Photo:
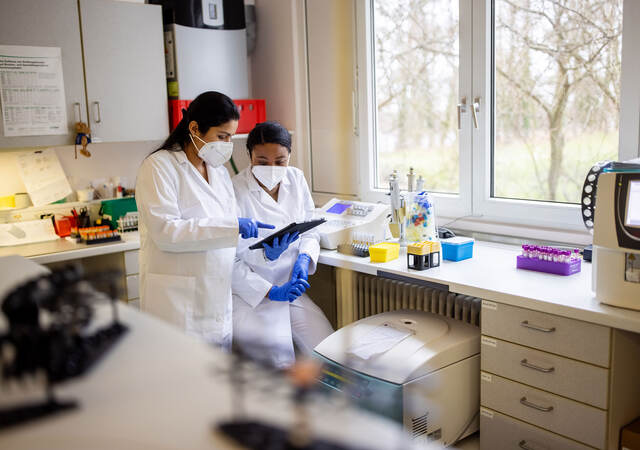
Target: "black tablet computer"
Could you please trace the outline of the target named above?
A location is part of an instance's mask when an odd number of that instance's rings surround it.
[[[249,249],[254,250],[262,248],[264,243],[272,245],[274,238],[283,236],[288,233],[293,233],[297,232],[301,234],[314,228],[326,222],[326,219],[321,219],[315,220],[299,223],[292,223],[285,227],[279,230],[258,242],[250,246]]]

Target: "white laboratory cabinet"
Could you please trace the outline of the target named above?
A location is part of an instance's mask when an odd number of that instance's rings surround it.
[[[157,5],[148,5],[108,0],[80,0],[80,5],[87,95],[90,123],[94,140],[116,142],[164,139],[168,133],[168,108],[167,104],[163,30],[161,7]]]
[[[94,142],[140,141],[162,139],[168,134],[168,118],[161,7],[156,5],[137,4],[112,0],[22,0],[18,1],[0,1],[0,44],[51,47],[61,47],[68,130],[66,135],[5,137],[0,119],[0,148],[9,148],[66,145],[73,143],[75,138],[74,124],[78,121],[89,122]]]
[[[0,44],[10,45],[50,47],[60,47],[61,51],[68,129],[68,133],[64,135],[13,137],[5,137],[3,120],[0,120],[0,148],[9,148],[62,145],[71,144],[74,138],[73,124],[79,120],[87,121],[80,26],[76,0],[24,0],[16,1],[2,0],[0,4]]]

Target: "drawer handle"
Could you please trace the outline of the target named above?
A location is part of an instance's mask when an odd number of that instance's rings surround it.
[[[555,332],[556,328],[555,327],[547,328],[529,323],[528,320],[526,320],[520,323],[524,327],[538,331],[539,331],[547,333]]]
[[[522,360],[521,360],[520,364],[525,367],[545,373],[549,373],[554,372],[555,368],[553,366],[551,367],[543,367],[532,364],[528,362],[526,358]]]
[[[521,404],[534,409],[544,412],[550,412],[555,408],[552,406],[544,407],[528,401],[526,398],[527,397],[523,397],[519,400]]]
[[[533,447],[529,446],[526,440],[521,440],[518,444],[519,447],[524,450],[535,450]]]

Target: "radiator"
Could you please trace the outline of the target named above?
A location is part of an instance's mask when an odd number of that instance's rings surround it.
[[[429,312],[453,318],[473,325],[480,326],[481,299],[474,297],[453,293],[416,284],[388,279],[365,274],[357,273],[355,279],[353,305],[353,318],[357,320],[379,313],[401,309],[409,309]]]

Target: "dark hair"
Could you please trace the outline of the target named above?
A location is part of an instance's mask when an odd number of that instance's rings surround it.
[[[189,130],[188,126],[191,121],[196,121],[199,131],[204,134],[212,127],[219,126],[232,120],[239,120],[240,116],[238,109],[231,99],[227,96],[221,93],[213,91],[207,91],[197,96],[189,105],[187,109],[183,109],[183,117],[179,123],[160,147],[154,151],[164,150],[177,151],[182,150],[184,145],[189,139]]]
[[[267,121],[258,124],[252,129],[248,136],[246,146],[251,157],[253,148],[257,145],[273,143],[286,147],[289,153],[291,152],[291,136],[287,129],[279,123],[275,121]]]

